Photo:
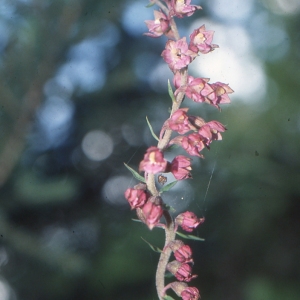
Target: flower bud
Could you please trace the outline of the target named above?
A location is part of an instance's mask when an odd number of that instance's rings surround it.
[[[150,230],[152,230],[159,221],[163,213],[162,203],[162,199],[159,197],[150,197],[146,203],[142,208],[138,208],[137,210],[137,214],[140,220],[147,225]]]
[[[182,263],[194,262],[193,261],[192,256],[192,252],[190,247],[188,245],[184,245],[174,252],[174,257],[175,255],[176,260]]]
[[[200,299],[200,295],[198,289],[194,287],[188,287],[188,285],[186,283],[182,282],[173,282],[169,285],[178,296],[182,297],[183,300],[196,300]]]
[[[135,209],[144,205],[148,197],[148,196],[145,190],[141,189],[132,188],[128,188],[125,192],[125,197],[129,203],[131,207],[131,209]]]
[[[192,251],[190,247],[189,246],[184,244],[182,241],[178,240],[171,241],[168,245],[174,253],[175,259],[181,263],[193,263],[192,255]]]
[[[180,156],[176,156],[171,163],[170,168],[170,172],[172,172],[172,173],[177,180],[182,180],[187,179],[192,177],[190,171],[192,170],[190,160],[191,162],[191,159],[182,155],[178,155]]]
[[[189,264],[185,263],[181,263],[175,260],[167,264],[167,270],[173,274],[177,279],[177,280],[187,282],[191,281],[193,278],[197,277],[197,275],[193,275],[191,274],[192,270],[192,268]]]
[[[198,225],[202,224],[205,220],[205,218],[197,218],[197,216],[192,212],[187,211],[181,214],[176,217],[175,222],[176,224],[182,227],[182,229],[188,232],[192,232]]]

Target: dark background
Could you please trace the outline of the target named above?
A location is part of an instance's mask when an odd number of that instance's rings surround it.
[[[134,216],[122,196],[126,188],[137,183],[124,166],[123,161],[136,169],[147,147],[155,144],[144,121],[147,114],[157,134],[167,116],[171,101],[167,94],[167,80],[172,78],[160,55],[166,40],[149,38],[142,35],[146,30],[143,20],[152,18],[153,8],[145,8],[147,1],[43,0],[3,0],[0,4],[0,237],[0,300],[146,299],[157,299],[154,278],[158,257],[140,237],[159,247],[163,246],[163,232],[156,228],[151,232],[144,226],[131,220]],[[224,107],[221,113],[205,104],[195,105],[186,99],[185,105],[191,107],[191,112],[204,118],[223,122],[228,128],[223,141],[213,143],[210,152],[204,150],[205,160],[194,159],[193,179],[180,185],[169,194],[169,202],[179,211],[189,209],[206,218],[206,222],[194,233],[206,242],[190,241],[195,261],[194,272],[199,276],[190,284],[199,288],[204,300],[297,300],[300,296],[300,155],[300,88],[300,4],[295,0],[234,1],[233,0],[193,2],[203,6],[203,10],[188,18],[177,20],[181,35],[190,35],[193,22],[216,31],[214,41],[221,48],[199,59],[199,65],[190,69],[194,76],[210,77],[212,82],[221,81],[229,84],[235,91],[231,104]]]

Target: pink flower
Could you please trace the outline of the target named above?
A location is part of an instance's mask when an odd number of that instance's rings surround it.
[[[180,145],[187,153],[191,155],[196,156],[203,158],[203,155],[198,152],[202,151],[205,147],[205,142],[202,137],[197,133],[193,133],[186,136],[178,136],[171,140],[169,144],[171,145],[173,144]]]
[[[140,162],[139,169],[141,171],[145,171],[145,172],[154,174],[165,171],[167,165],[167,161],[164,158],[162,151],[160,150],[156,147],[152,146],[153,147],[148,148],[143,160]]]
[[[167,270],[173,274],[177,279],[177,280],[187,282],[191,281],[192,279],[197,277],[197,275],[193,275],[191,274],[192,270],[192,268],[189,264],[185,263],[180,263],[180,262],[176,260],[167,264]]]
[[[190,5],[191,1],[192,0],[171,0],[167,2],[167,3],[169,7],[170,13],[171,16],[175,16],[179,18],[182,18],[186,16],[190,16],[193,15],[194,12],[199,9],[203,9],[199,6],[194,5]]]
[[[176,259],[178,261],[182,263],[186,263],[193,262],[191,248],[187,245],[185,245],[182,241],[178,240],[173,240],[175,241],[170,242],[168,246],[170,247],[173,252]]]
[[[137,208],[137,214],[140,220],[147,225],[150,230],[152,230],[158,223],[163,213],[162,202],[161,198],[159,197],[150,197],[146,203],[142,208]]]
[[[174,176],[177,180],[182,180],[187,179],[192,177],[190,171],[192,170],[190,160],[191,162],[191,159],[182,155],[178,155],[180,156],[176,156],[171,163],[170,167],[170,171]]]
[[[194,287],[188,287],[188,285],[186,283],[182,282],[174,282],[170,283],[170,286],[173,290],[178,296],[182,297],[183,300],[196,300],[200,299],[200,295],[198,289]]]
[[[213,34],[214,36],[214,31],[206,31],[205,29],[205,25],[202,25],[201,27],[193,31],[193,32],[190,36],[190,41],[189,48],[193,51],[197,53],[200,52],[203,54],[205,54],[212,51],[216,48],[218,48],[218,45],[212,44]]]
[[[199,129],[198,134],[202,136],[205,141],[205,145],[208,146],[214,140],[222,140],[222,137],[220,132],[224,132],[226,130],[225,126],[220,123],[221,122],[214,121],[210,121],[204,125]]]
[[[176,90],[174,94],[175,96],[180,92],[184,91],[187,97],[191,99],[196,102],[205,102],[207,96],[214,92],[213,88],[208,84],[209,79],[203,78],[195,78],[191,76],[188,76],[188,81],[186,86],[181,87]]]
[[[183,300],[198,300],[200,297],[199,290],[195,287],[188,287],[184,290],[183,290],[180,296],[181,296]]]
[[[193,129],[191,126],[190,122],[189,122],[187,114],[188,108],[181,108],[174,112],[171,116],[165,123],[163,127],[164,128],[165,127],[174,131],[176,131],[180,134],[184,134]]]
[[[176,251],[175,250],[174,255],[176,259],[176,260],[182,263],[186,263],[193,262],[192,256],[192,252],[190,247],[188,245],[184,245]]]
[[[156,38],[162,36],[164,33],[167,37],[171,38],[174,38],[174,35],[172,30],[171,30],[169,18],[161,11],[158,11],[154,10],[154,16],[155,20],[146,20],[145,22],[149,30],[149,33],[144,33],[144,35],[145,35]]]
[[[187,211],[181,214],[176,217],[175,222],[176,224],[182,227],[182,229],[188,232],[192,232],[198,225],[202,224],[205,220],[205,218],[197,218],[197,216],[192,212]]]
[[[207,123],[203,120],[205,119],[203,119],[198,116],[189,116],[189,120],[193,127],[194,127],[194,131],[198,130],[201,127]]]
[[[145,203],[148,197],[148,196],[145,190],[141,189],[129,188],[125,191],[125,197],[129,203],[131,207],[131,209],[135,209],[138,207],[142,207]]]
[[[229,97],[228,94],[230,94],[234,92],[229,86],[229,85],[219,82],[217,82],[215,83],[210,85],[213,90],[213,92],[206,96],[206,101],[212,105],[220,109],[219,104],[227,104],[231,102]]]
[[[185,37],[177,41],[168,40],[166,44],[165,49],[161,54],[164,59],[168,64],[171,70],[174,72],[183,68],[190,64],[192,60],[198,55],[192,51],[188,49],[188,45]]]

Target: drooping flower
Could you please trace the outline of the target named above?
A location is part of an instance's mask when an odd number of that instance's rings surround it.
[[[213,88],[208,84],[209,79],[205,78],[195,78],[192,76],[188,76],[187,85],[185,86],[180,87],[176,90],[174,94],[175,96],[180,92],[185,92],[186,96],[191,99],[195,102],[205,102],[207,96],[214,92]]]
[[[199,131],[198,129],[198,134],[202,136],[206,146],[208,147],[210,143],[214,140],[222,140],[222,137],[220,132],[225,132],[226,129],[224,125],[223,125],[219,122],[215,121],[211,121],[200,127]]]
[[[191,116],[190,114],[189,119],[189,120],[193,127],[195,128],[194,131],[196,131],[201,127],[206,124],[205,120],[198,116]]]
[[[184,36],[183,38],[177,41],[169,40],[167,42],[165,48],[161,54],[164,59],[168,64],[171,70],[174,72],[183,68],[190,64],[197,55],[197,54],[192,51],[188,49],[188,45]]]
[[[205,220],[205,218],[197,218],[197,216],[192,212],[187,211],[185,212],[180,214],[176,217],[175,222],[178,225],[182,227],[182,229],[188,232],[192,232],[198,225],[202,224]]]
[[[186,283],[177,281],[169,284],[169,285],[177,295],[178,296],[182,297],[183,300],[196,300],[200,299],[199,289],[198,291],[198,289],[194,287],[189,287]]]
[[[219,82],[215,82],[217,83],[210,84],[210,86],[213,90],[213,92],[206,96],[206,102],[207,102],[216,107],[219,109],[220,109],[219,104],[227,104],[231,102],[229,97],[228,94],[230,94],[234,92],[229,86],[230,85]]]
[[[202,151],[205,147],[205,144],[203,138],[197,133],[193,133],[186,136],[178,136],[171,140],[169,144],[171,145],[174,144],[181,146],[187,153],[193,156],[197,156],[203,158],[203,155],[198,152]]]
[[[179,281],[190,282],[192,279],[197,277],[197,275],[192,275],[192,268],[189,264],[185,263],[180,263],[180,262],[176,260],[167,264],[167,270],[173,274]]]
[[[175,240],[171,242],[167,245],[170,247],[174,254],[176,260],[182,263],[193,263],[192,255],[192,251],[190,247],[182,242],[181,240]]]
[[[147,225],[150,230],[152,230],[159,221],[162,216],[163,212],[162,204],[162,200],[160,197],[156,197],[152,196],[148,200],[145,205],[141,208],[137,208],[137,214],[140,220]]]
[[[170,165],[170,171],[174,176],[177,180],[182,180],[187,179],[192,177],[190,171],[192,170],[191,165],[191,159],[182,155],[179,155],[174,158]]]
[[[190,39],[189,48],[193,51],[197,53],[200,52],[203,54],[209,53],[220,46],[213,44],[211,44],[213,39],[214,31],[206,31],[205,26],[206,25],[202,25],[201,27],[193,31],[194,32],[190,35]]]
[[[200,297],[199,290],[195,287],[188,287],[184,290],[183,290],[180,296],[182,297],[182,300],[198,300]]]
[[[180,134],[184,134],[193,129],[195,128],[190,124],[188,115],[187,114],[188,108],[181,108],[176,111],[171,115],[169,119],[166,120],[163,126],[160,134],[160,138],[162,138],[163,134],[164,133],[166,129],[170,129],[174,131],[176,131]]]
[[[128,188],[125,192],[125,197],[129,203],[131,207],[131,209],[135,209],[144,205],[147,200],[148,196],[147,192],[143,189],[132,188]]]
[[[174,38],[174,34],[172,30],[171,30],[169,17],[166,16],[162,11],[158,11],[154,10],[154,20],[146,20],[145,22],[148,28],[149,32],[150,33],[144,33],[144,35],[145,35],[156,38],[161,36],[165,34],[168,38]]]
[[[197,10],[203,8],[200,6],[194,5],[190,5],[191,1],[192,0],[171,0],[167,2],[169,7],[171,17],[175,16],[179,18],[182,18],[186,16],[188,17],[192,15]]]
[[[158,147],[153,146],[149,148],[148,148],[145,155],[144,154],[144,159],[140,162],[139,169],[141,171],[145,171],[145,172],[154,174],[165,171],[167,165],[167,161],[164,158],[162,151],[157,148]]]

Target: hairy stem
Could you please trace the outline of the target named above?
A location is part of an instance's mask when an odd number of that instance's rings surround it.
[[[164,226],[166,236],[165,237],[165,243],[164,248],[160,256],[157,268],[156,275],[156,286],[159,299],[162,300],[163,298],[165,283],[165,275],[166,267],[169,261],[172,251],[168,246],[171,241],[175,240],[176,232],[175,225],[173,220],[169,212],[165,210],[164,212],[164,216],[166,223],[165,228]],[[159,196],[159,192],[155,184],[155,174],[147,174],[146,180],[147,188],[153,196]],[[167,129],[162,137],[158,143],[157,147],[163,151],[167,147],[169,143],[171,138],[172,130]],[[177,111],[180,107],[184,99],[185,93],[181,92],[176,95],[176,101],[172,103],[172,107],[171,111],[170,116]],[[175,22],[173,18],[171,18],[170,23],[170,27],[174,34],[175,40],[179,40],[180,36]],[[188,68],[187,67],[180,70],[181,80],[180,85],[183,86],[187,83]],[[158,0],[150,0],[150,2],[157,4],[164,12],[167,15],[169,15],[169,11],[167,7]]]
[[[165,244],[164,248],[160,256],[157,268],[156,275],[156,287],[159,299],[162,300],[163,298],[163,292],[165,285],[165,275],[166,267],[169,261],[172,251],[168,246],[169,243],[175,239],[176,233],[174,224],[173,220],[168,211],[164,211],[164,216],[166,221],[165,234],[166,232]]]

